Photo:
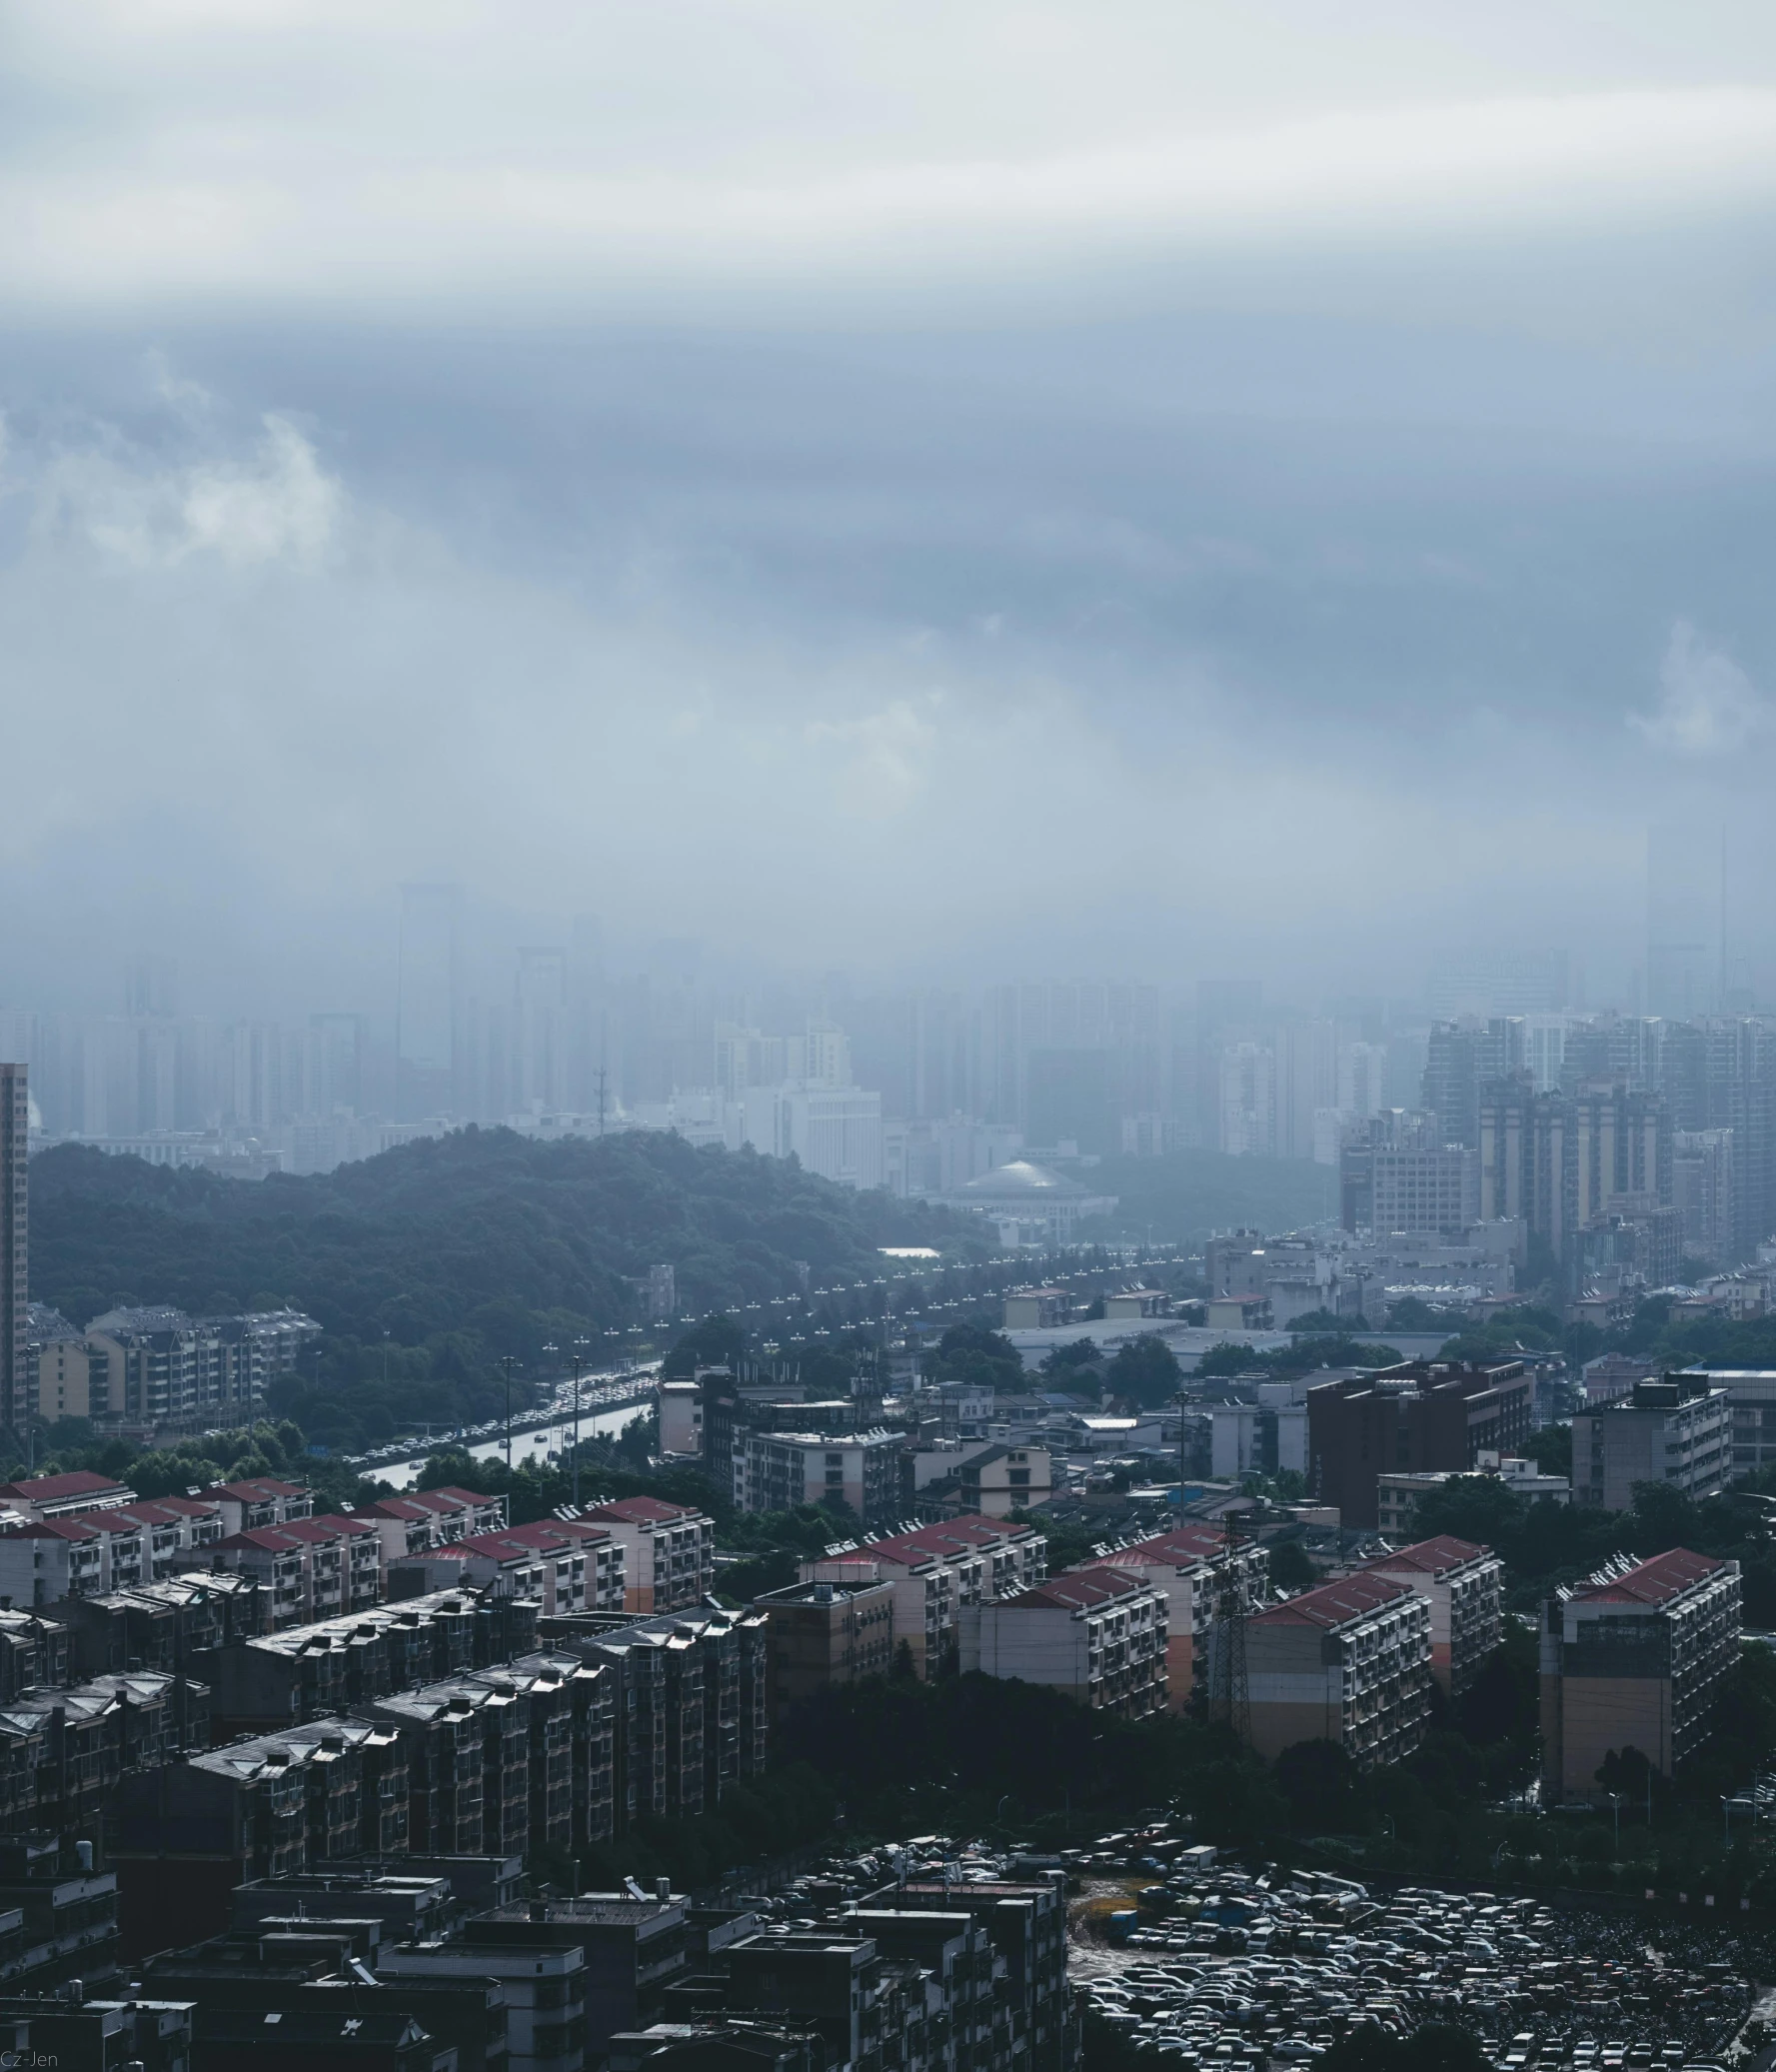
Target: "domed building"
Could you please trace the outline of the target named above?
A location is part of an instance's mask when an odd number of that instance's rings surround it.
[[[1095,1193],[1078,1181],[1027,1159],[1014,1159],[976,1176],[942,1198],[947,1205],[974,1210],[999,1223],[1002,1244],[1064,1243],[1072,1241],[1078,1222],[1115,1211],[1117,1197]]]

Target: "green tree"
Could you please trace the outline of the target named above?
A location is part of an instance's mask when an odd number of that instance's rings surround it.
[[[962,1382],[1007,1393],[1022,1393],[1028,1380],[1021,1354],[1002,1333],[965,1321],[950,1325],[939,1339],[931,1368],[931,1378],[939,1383]]]
[[[1272,1541],[1269,1548],[1269,1571],[1271,1581],[1277,1588],[1294,1593],[1310,1588],[1317,1580],[1317,1574],[1299,1537]]]
[[[1105,1375],[1106,1392],[1126,1398],[1141,1408],[1156,1408],[1175,1399],[1182,1379],[1182,1368],[1168,1343],[1155,1333],[1143,1333],[1125,1342],[1110,1362]]]

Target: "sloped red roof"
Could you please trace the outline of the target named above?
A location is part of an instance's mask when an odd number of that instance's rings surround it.
[[[1489,1553],[1489,1548],[1445,1534],[1436,1536],[1373,1559],[1363,1564],[1366,1569],[1384,1571],[1395,1567],[1436,1575],[1464,1565]]]
[[[1144,1593],[1149,1587],[1143,1580],[1122,1570],[1101,1567],[1066,1572],[1002,1602],[1006,1609],[1043,1608],[1091,1610]]]
[[[274,1496],[300,1496],[308,1493],[306,1488],[271,1477],[261,1477],[215,1485],[201,1493],[214,1498],[231,1498],[244,1501],[264,1501]]]
[[[692,1507],[674,1504],[645,1495],[612,1501],[589,1510],[585,1514],[589,1519],[638,1524],[674,1522],[699,1515]]]
[[[1618,1577],[1578,1585],[1571,1591],[1574,1598],[1588,1602],[1632,1602],[1653,1605],[1664,1603],[1718,1572],[1724,1565],[1724,1561],[1679,1547],[1646,1559]]]
[[[24,1502],[51,1501],[68,1496],[114,1492],[126,1487],[114,1477],[93,1471],[82,1470],[52,1476],[14,1481],[0,1486],[0,1497],[11,1497]]]
[[[1283,1603],[1253,1614],[1248,1623],[1309,1624],[1330,1628],[1353,1622],[1411,1594],[1410,1585],[1364,1570],[1350,1576],[1321,1585]]]

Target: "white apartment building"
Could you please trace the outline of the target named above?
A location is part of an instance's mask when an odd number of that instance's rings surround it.
[[[686,1610],[698,1606],[715,1585],[715,1529],[713,1520],[697,1510],[648,1497],[634,1497],[601,1505],[582,1512],[582,1521],[607,1533],[624,1550],[625,1610],[641,1614]]]
[[[970,1605],[960,1612],[958,1635],[960,1669],[1052,1687],[1082,1705],[1133,1719],[1166,1709],[1166,1596],[1135,1573],[1107,1566],[1067,1572],[1012,1597]]]
[[[1364,1563],[1361,1571],[1404,1583],[1425,1600],[1430,1612],[1431,1674],[1447,1695],[1457,1695],[1471,1684],[1502,1638],[1502,1563],[1491,1549],[1441,1534]]]

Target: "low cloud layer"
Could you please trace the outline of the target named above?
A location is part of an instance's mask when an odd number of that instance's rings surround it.
[[[1122,970],[1411,992],[1423,961],[1449,949],[1563,941],[1624,974],[1637,955],[1646,822],[1677,812],[1756,830],[1774,653],[1767,395],[1773,332],[1756,267],[1776,180],[1772,31],[1733,6],[1667,10],[1481,12],[1430,37],[1415,10],[1379,8],[1331,32],[1310,8],[1054,7],[830,11],[783,0],[675,11],[540,6],[528,42],[482,5],[316,9],[164,1],[125,8],[16,10],[1,186],[0,694],[23,783],[0,830],[13,999],[106,998],[131,943],[174,949],[217,999],[375,1005],[399,881],[449,874],[513,918],[597,910],[626,944],[693,935],[733,959],[900,975]]]

